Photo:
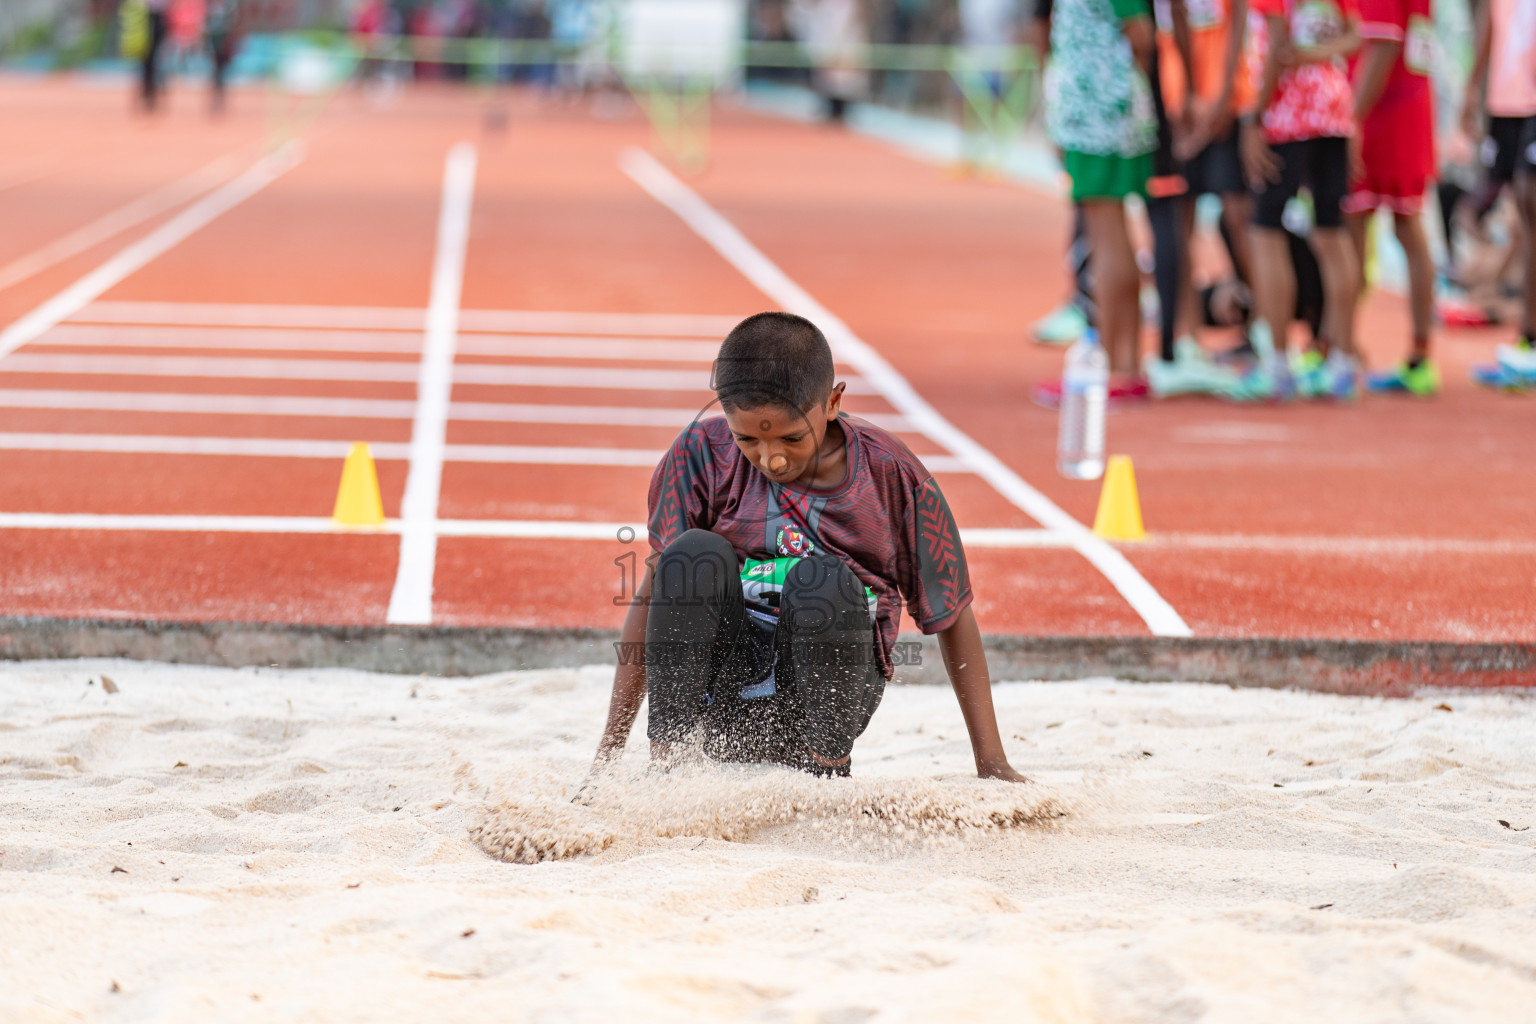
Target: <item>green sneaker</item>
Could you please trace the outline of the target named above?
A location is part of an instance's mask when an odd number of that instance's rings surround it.
[[[1089,327],[1088,319],[1082,310],[1074,303],[1068,302],[1035,323],[1032,329],[1034,340],[1040,344],[1056,346],[1068,346],[1076,342]]]
[[[1371,393],[1394,394],[1410,394],[1423,397],[1435,396],[1440,391],[1441,381],[1438,367],[1428,359],[1421,361],[1416,367],[1404,362],[1389,371],[1367,375],[1366,388]]]

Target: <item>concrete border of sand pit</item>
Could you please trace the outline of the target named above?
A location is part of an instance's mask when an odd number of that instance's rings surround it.
[[[391,673],[464,676],[515,670],[614,662],[616,631],[440,626],[345,626],[244,622],[199,622],[0,617],[0,660],[115,658],[238,667],[347,668]],[[1067,680],[1106,676],[1129,681],[1196,681],[1240,686],[1289,687],[1325,692],[1400,695],[1425,687],[1536,687],[1536,643],[1475,643],[1291,639],[1024,636],[994,635],[985,639],[993,679]],[[947,680],[932,637],[902,636],[907,663],[898,668],[897,683],[940,684]]]

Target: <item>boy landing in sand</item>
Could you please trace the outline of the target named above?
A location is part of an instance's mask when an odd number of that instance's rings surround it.
[[[621,640],[631,652],[644,643],[645,658],[620,658],[594,773],[621,754],[643,699],[649,698],[648,732],[653,760],[665,767],[701,748],[713,760],[779,763],[822,776],[849,776],[853,744],[866,728],[893,673],[893,655],[902,603],[925,634],[935,634],[964,717],[981,777],[1025,782],[1009,764],[1000,739],[963,550],[949,509],[933,477],[903,443],[886,431],[839,411],[845,384],[835,383],[832,353],[819,328],[797,316],[773,311],[749,317],[726,336],[716,360],[713,383],[724,417],[696,420],[679,435],[655,471],[649,491],[649,536],[655,552],[624,622]]]

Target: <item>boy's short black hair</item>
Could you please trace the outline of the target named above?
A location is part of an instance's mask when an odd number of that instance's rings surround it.
[[[763,312],[744,319],[724,338],[714,365],[711,384],[723,409],[730,411],[774,406],[804,413],[825,401],[833,388],[835,372],[830,348],[822,332],[808,319],[785,312]]]

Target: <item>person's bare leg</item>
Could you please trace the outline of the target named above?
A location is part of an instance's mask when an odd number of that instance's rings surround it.
[[[1417,215],[1395,214],[1396,235],[1406,254],[1409,279],[1409,292],[1413,333],[1410,360],[1416,362],[1429,357],[1429,337],[1433,312],[1434,266],[1421,218]]]
[[[1198,307],[1193,280],[1193,244],[1198,196],[1186,196],[1181,212],[1180,228],[1182,233],[1180,250],[1181,256],[1181,284],[1179,308],[1176,317],[1176,337],[1197,337],[1197,317],[1195,311]]]
[[[1287,239],[1283,230],[1254,225],[1249,230],[1249,246],[1253,272],[1252,285],[1256,318],[1267,326],[1276,353],[1283,355],[1296,304],[1296,282]]]
[[[1517,175],[1515,194],[1524,243],[1524,287],[1523,292],[1524,306],[1521,324],[1523,337],[1536,341],[1536,173],[1524,171]]]
[[[1134,375],[1138,374],[1139,338],[1139,275],[1124,213],[1123,203],[1118,200],[1094,199],[1082,203],[1094,265],[1094,297],[1097,308],[1101,341],[1108,356],[1112,373]]]
[[[1253,213],[1253,200],[1249,193],[1233,193],[1221,196],[1222,204],[1222,218],[1226,225],[1230,248],[1230,255],[1234,263],[1234,271],[1238,279],[1251,286],[1254,279],[1253,257],[1249,234]]]
[[[1355,310],[1359,296],[1361,276],[1358,253],[1346,228],[1314,228],[1312,244],[1318,259],[1324,290],[1324,332],[1331,344],[1358,361],[1361,355],[1356,347],[1353,333]]]
[[[1367,285],[1366,268],[1369,257],[1370,237],[1370,225],[1376,214],[1374,210],[1345,215],[1345,226],[1348,233],[1355,262],[1357,277],[1356,304]],[[1322,324],[1324,336],[1318,349],[1326,355],[1331,348],[1332,321],[1327,318],[1328,298],[1324,299],[1325,314]],[[1326,278],[1324,284],[1325,296],[1329,295]],[[1349,349],[1343,349],[1348,355]]]
[[[1374,216],[1374,210],[1360,213],[1354,213],[1347,215],[1345,221],[1360,269],[1361,280],[1364,281],[1364,268],[1368,258],[1367,247],[1367,236],[1370,219]]]

